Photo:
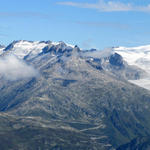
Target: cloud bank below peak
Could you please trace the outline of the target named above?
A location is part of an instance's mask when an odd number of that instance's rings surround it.
[[[31,66],[27,64],[23,61],[12,55],[8,56],[6,56],[2,58],[0,58],[0,76],[6,79],[7,80],[11,80],[11,81],[23,79],[28,78],[35,77],[39,75],[37,70],[36,70]]]
[[[145,6],[139,6],[129,3],[124,3],[117,1],[110,1],[106,2],[105,0],[99,0],[98,2],[94,3],[83,3],[77,2],[67,1],[61,2],[57,2],[57,4],[62,5],[70,6],[75,7],[84,8],[95,9],[101,12],[110,12],[129,11],[144,12],[149,12],[150,10],[150,4],[149,4]]]

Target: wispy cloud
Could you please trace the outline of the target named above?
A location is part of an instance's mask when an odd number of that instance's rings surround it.
[[[113,53],[112,48],[107,48],[103,50],[89,51],[85,53],[82,53],[81,56],[88,57],[100,58],[104,58],[109,56]]]
[[[62,5],[72,6],[75,7],[84,8],[95,9],[102,12],[124,11],[133,11],[146,12],[150,11],[150,4],[149,4],[145,6],[138,6],[134,4],[128,3],[124,3],[117,1],[110,1],[106,2],[105,0],[99,0],[98,2],[94,3],[83,3],[77,2],[67,1],[61,2],[57,2],[57,4]]]
[[[93,44],[93,40],[94,39],[90,38],[85,40],[81,43],[81,46],[85,49],[91,49],[89,48],[94,47]]]

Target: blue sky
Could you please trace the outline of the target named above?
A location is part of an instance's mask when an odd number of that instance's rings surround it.
[[[80,0],[26,0],[7,0],[1,1],[0,10],[0,44],[6,45],[15,40],[42,40],[63,41],[71,44],[78,45],[82,48],[88,49],[91,48],[95,48],[102,49],[107,47],[118,46],[136,46],[150,44],[150,1],[146,0]]]

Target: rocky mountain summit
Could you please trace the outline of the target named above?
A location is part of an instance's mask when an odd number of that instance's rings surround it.
[[[146,136],[150,134],[150,123],[149,119],[150,111],[150,92],[127,81],[130,80],[138,80],[147,75],[146,71],[138,66],[130,65],[126,59],[115,50],[113,48],[100,51],[94,49],[90,50],[81,50],[78,46],[74,46],[61,42],[41,41],[43,42],[23,41],[15,41],[5,48],[1,50],[0,59],[0,115],[1,119],[0,128],[0,135],[14,139],[8,142],[8,138],[4,139],[2,143],[3,149],[12,149],[16,147],[27,150],[31,144],[28,140],[28,136],[22,137],[22,134],[27,135],[30,133],[34,147],[30,149],[38,149],[68,150],[72,149],[91,150],[110,150],[115,149],[120,146],[141,135]],[[4,143],[11,142],[12,147],[5,147]]]

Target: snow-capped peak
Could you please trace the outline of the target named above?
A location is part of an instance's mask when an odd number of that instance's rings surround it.
[[[7,49],[3,50],[8,52],[9,50],[9,53],[14,55],[21,59],[22,59],[26,56],[30,55],[30,57],[34,57],[41,53],[42,53],[43,49],[47,46],[60,46],[58,45],[72,48],[75,46],[67,44],[63,42],[59,42],[43,41],[29,41],[21,40],[19,41],[15,41],[12,43],[7,47],[5,48]],[[1,55],[2,53],[2,52],[0,53]]]
[[[62,44],[63,44],[69,47],[74,48],[74,45],[73,45],[66,43],[65,43],[61,41],[57,42],[51,42],[51,44],[56,46]]]
[[[43,48],[48,45],[49,44],[47,44],[43,42],[36,41],[36,42],[23,41],[19,41],[21,42],[15,43],[13,49],[11,50],[15,52],[12,53],[20,58],[23,58],[27,55],[31,53],[33,54],[31,55],[36,55],[40,53],[41,53]]]

